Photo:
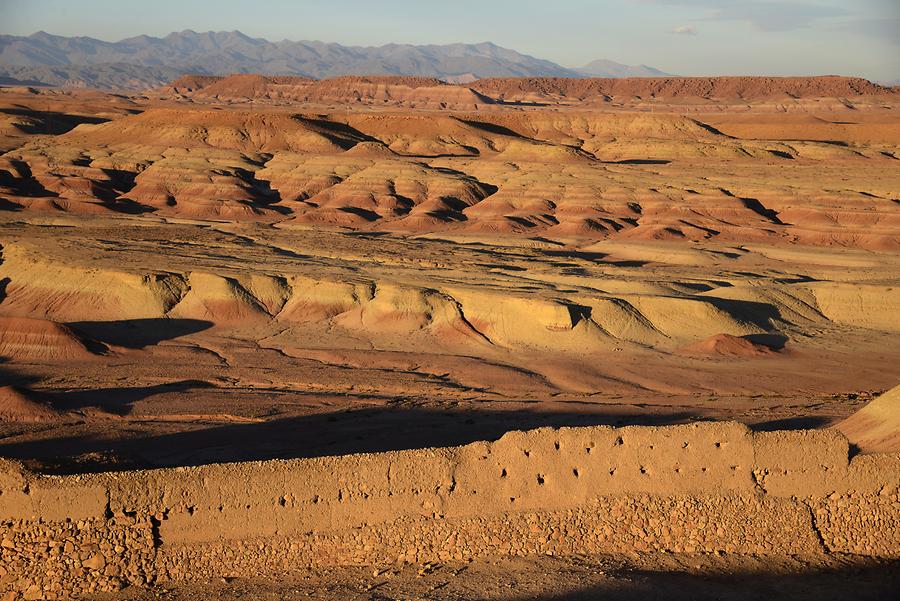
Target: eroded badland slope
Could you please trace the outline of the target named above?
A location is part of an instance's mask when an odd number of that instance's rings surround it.
[[[63,551],[53,570],[86,576],[53,580],[56,595],[202,576],[249,575],[299,565],[479,559],[507,555],[625,552],[625,539],[649,552],[768,554],[787,547],[831,563],[835,553],[896,557],[900,280],[900,123],[896,91],[852,78],[670,78],[631,80],[484,80],[462,87],[424,78],[355,77],[321,81],[241,75],[224,78],[187,77],[144,95],[0,88],[0,456],[17,460],[0,475],[5,522],[3,591],[44,586],[37,567],[58,557],[45,539],[78,544],[77,559]],[[753,525],[756,530],[696,528],[699,515]],[[10,567],[29,567],[30,581],[12,579]],[[79,514],[82,526],[65,525],[66,511]],[[584,428],[508,434],[547,426]],[[678,426],[614,430],[597,426]],[[474,549],[444,558],[443,548]],[[802,427],[819,432],[767,433]],[[276,511],[264,524],[252,514]]]

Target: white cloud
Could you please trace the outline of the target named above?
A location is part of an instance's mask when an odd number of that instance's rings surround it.
[[[688,26],[680,26],[675,28],[669,31],[673,34],[686,35],[697,35],[698,31],[694,27]]]

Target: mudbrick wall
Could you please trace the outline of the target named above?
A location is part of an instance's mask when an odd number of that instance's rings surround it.
[[[479,442],[460,447],[284,461],[275,461],[59,477],[33,475],[14,463],[0,463],[0,591],[12,599],[62,598],[138,584],[187,579],[276,573],[301,565],[443,561],[491,555],[666,552],[812,556],[829,552],[900,558],[900,455],[857,455],[850,460],[847,440],[834,430],[754,433],[738,423],[653,427],[545,429],[509,433],[496,442]]]

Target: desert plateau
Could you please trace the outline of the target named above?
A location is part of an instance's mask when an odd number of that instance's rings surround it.
[[[577,77],[573,76],[284,75],[199,73],[129,90],[2,81],[0,103],[0,599],[655,599],[888,598],[900,581],[900,88],[846,76]]]

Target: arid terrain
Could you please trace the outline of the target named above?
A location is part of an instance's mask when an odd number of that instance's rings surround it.
[[[143,94],[0,87],[0,452],[39,474],[74,474],[455,446],[543,426],[662,425],[734,420],[759,431],[838,427],[849,437],[852,453],[899,452],[896,392],[870,411],[843,422],[900,380],[900,91],[852,78],[485,79],[458,86],[427,78],[345,77],[326,80],[242,75],[223,78],[189,76]],[[592,587],[626,599],[632,585],[585,577],[581,589]],[[351,571],[335,577],[347,598],[378,598],[356,588]],[[486,563],[474,588],[491,598],[518,598],[483,588],[496,581]],[[648,594],[672,584],[665,577],[637,591]],[[720,586],[703,579],[698,592],[713,597]],[[182,598],[227,594],[186,590]],[[524,571],[556,570],[539,562]]]
[[[238,76],[229,78],[185,78],[154,94],[134,96],[8,88],[3,90],[2,223],[2,342],[5,418],[0,452],[38,469],[63,472],[438,446],[496,437],[506,430],[546,425],[660,423],[734,419],[762,428],[832,425],[899,380],[900,130],[896,93],[856,79],[484,80],[469,88],[418,78],[344,78],[324,81]]]

